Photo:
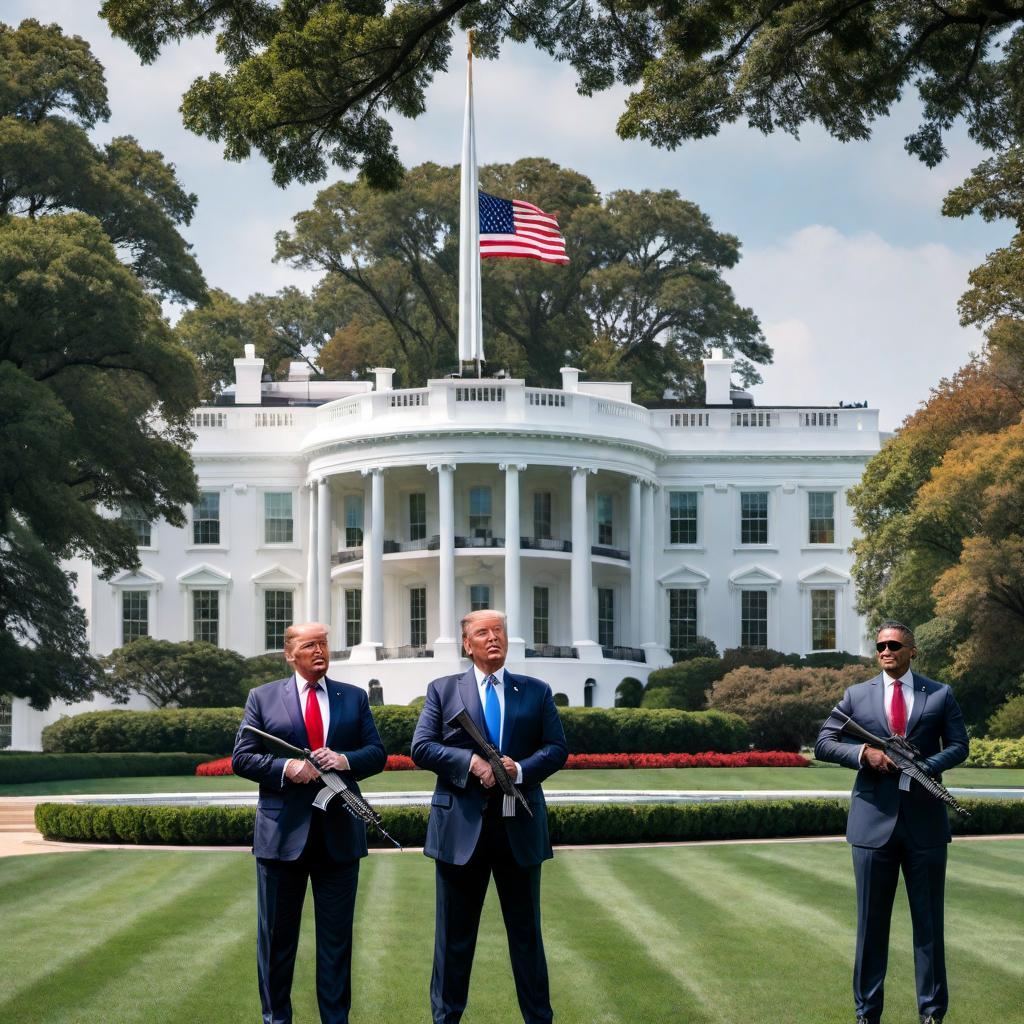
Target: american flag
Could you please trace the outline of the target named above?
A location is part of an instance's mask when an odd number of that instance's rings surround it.
[[[539,208],[525,201],[502,199],[479,190],[479,237],[481,258],[494,257],[530,258],[557,264],[568,264],[569,260],[565,253],[565,242],[556,219]]]

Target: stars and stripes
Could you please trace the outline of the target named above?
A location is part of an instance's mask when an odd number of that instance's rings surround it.
[[[565,253],[565,241],[555,217],[546,213],[538,207],[525,201],[502,199],[479,190],[479,241],[481,258],[494,257],[529,258],[551,263],[568,264],[569,260]]]

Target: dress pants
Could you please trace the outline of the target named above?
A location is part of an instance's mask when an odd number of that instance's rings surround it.
[[[917,994],[919,1014],[943,1018],[948,1007],[948,993],[944,954],[944,885],[948,846],[918,848],[900,815],[889,842],[879,848],[852,846],[852,853],[856,883],[858,920],[853,985],[856,1012],[874,1024],[881,1019],[884,1003],[884,981],[887,967],[891,916],[899,875],[902,869],[911,913]]]
[[[552,1020],[547,969],[541,933],[540,898],[541,864],[523,867],[513,858],[501,812],[500,793],[490,799],[485,811],[480,839],[470,860],[463,866],[436,861],[436,909],[434,958],[430,994],[433,1024],[458,1024],[465,1010],[481,912],[491,874],[493,873],[506,929],[511,963],[520,1008],[526,1024],[549,1024]]]
[[[330,855],[323,837],[322,811],[314,810],[309,837],[301,856],[295,861],[257,859],[258,899],[258,977],[263,1024],[292,1024],[291,990],[296,953],[298,948],[302,910],[308,882],[312,882],[315,920],[317,997],[322,1024],[347,1024],[351,1002],[351,981],[352,925],[359,869],[359,860],[335,861]]]

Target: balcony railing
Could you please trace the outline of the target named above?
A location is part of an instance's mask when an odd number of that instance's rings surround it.
[[[572,545],[571,541],[549,538],[520,537],[520,547],[524,549],[529,549],[559,552],[572,552]]]
[[[462,536],[455,536],[453,545],[457,548],[502,548],[506,545],[503,537],[483,536],[476,536],[472,537]]]
[[[378,661],[401,659],[434,658],[434,651],[427,646],[411,645],[403,645],[395,648],[380,647],[376,648],[376,656]]]
[[[542,644],[526,648],[525,652],[526,658],[578,658],[578,652],[576,648],[571,646],[561,646],[546,644]]]
[[[345,661],[350,659],[351,655],[351,649],[347,648],[329,652],[331,661]]]
[[[617,559],[625,561],[630,561],[629,552],[603,545],[591,545],[591,553],[595,555]]]
[[[630,661],[642,663],[646,662],[645,652],[640,648],[621,646],[602,647],[603,658],[607,659],[621,661]]]
[[[333,554],[331,560],[333,565],[339,565],[361,560],[363,558],[364,550],[362,546],[358,547],[347,548]]]

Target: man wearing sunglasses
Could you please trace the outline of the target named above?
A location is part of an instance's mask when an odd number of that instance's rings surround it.
[[[922,1024],[939,1024],[948,1008],[943,931],[944,880],[950,831],[946,807],[904,776],[884,752],[850,739],[832,716],[822,726],[815,747],[815,757],[857,770],[848,816],[847,841],[851,844],[855,876],[858,920],[853,985],[857,1024],[878,1024],[882,1017],[891,914],[900,871],[904,877],[911,912],[918,1007]],[[964,761],[968,753],[968,738],[960,710],[950,688],[911,671],[911,663],[917,652],[913,632],[903,623],[884,621],[875,638],[881,675],[848,688],[838,708],[876,736],[904,735],[923,755],[922,767],[934,777]]]

